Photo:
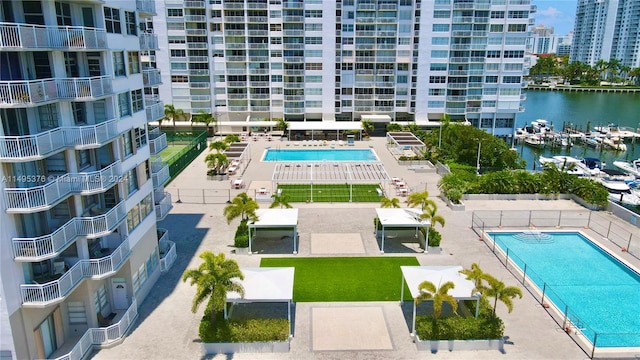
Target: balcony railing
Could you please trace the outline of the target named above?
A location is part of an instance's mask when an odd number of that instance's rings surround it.
[[[67,271],[58,279],[44,284],[20,284],[23,305],[41,307],[64,299],[83,279],[90,278],[100,278],[111,275],[116,272],[129,255],[130,251],[128,240],[127,238],[108,256],[98,259],[84,259],[79,261]]]
[[[150,122],[156,121],[164,117],[164,103],[162,102],[158,102],[150,105],[147,103],[145,107],[147,121]]]
[[[139,37],[140,46],[140,50],[157,50],[158,48],[158,42],[156,34],[140,34]]]
[[[16,136],[0,136],[0,160],[5,161],[24,161],[41,159],[49,155],[66,147],[71,147],[80,149],[101,146],[114,139],[119,135],[116,124],[116,118],[96,125],[92,125],[75,127],[60,127],[34,135]]]
[[[97,77],[75,78],[62,78],[20,81],[0,81],[0,107],[25,106],[33,106],[39,103],[61,99],[70,100],[91,100],[111,94],[113,93],[111,76],[95,76]]]
[[[105,96],[113,93],[112,82],[112,77],[107,75],[101,76],[79,78],[70,78],[56,79],[58,97],[61,99],[74,100],[90,100]]]
[[[8,23],[0,23],[0,48],[7,50],[24,49],[24,50],[37,49],[104,49],[107,47],[105,30],[101,29],[73,26],[48,26]]]
[[[136,9],[142,13],[152,15],[156,15],[155,1],[153,0],[136,0]]]
[[[62,250],[79,236],[85,236],[95,238],[106,234],[113,231],[126,217],[126,210],[124,202],[121,202],[105,214],[94,217],[76,217],[71,219],[62,226],[50,234],[31,238],[12,238],[14,257],[15,261],[40,261],[58,256]],[[98,233],[91,231],[100,231]]]
[[[158,85],[162,83],[160,70],[156,69],[145,69],[147,70],[142,70],[143,80],[144,87],[145,86],[153,86]]]
[[[59,202],[71,194],[78,194],[87,195],[95,193],[104,192],[116,184],[121,174],[120,162],[116,161],[102,170],[84,173],[70,173],[60,176],[49,182],[43,185],[26,188],[5,188],[4,193],[7,212],[12,213],[26,213],[45,210],[54,206]]]
[[[165,133],[162,133],[162,134],[152,139],[150,137],[149,142],[149,143],[151,155],[156,155],[158,154],[168,146],[167,143],[167,138]]]
[[[169,170],[169,166],[165,163],[159,162],[152,162],[151,167],[152,175],[153,187],[156,188],[165,184],[170,178]]]
[[[138,316],[137,305],[135,298],[134,298],[131,305],[127,310],[119,322],[108,327],[100,328],[91,328],[87,330],[70,352],[53,360],[61,360],[82,359],[92,350],[94,346],[107,345],[116,341],[124,337],[129,328]]]
[[[157,221],[162,221],[167,216],[169,212],[172,208],[171,194],[166,192],[161,193],[162,198],[156,199],[156,203],[155,207],[156,217]]]

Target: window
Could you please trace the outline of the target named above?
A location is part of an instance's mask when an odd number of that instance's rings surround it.
[[[186,50],[182,49],[171,49],[170,52],[170,56],[173,57],[186,57]]]
[[[131,134],[127,131],[126,133],[122,135],[124,148],[125,158],[133,154],[133,147],[131,138]]]
[[[134,113],[135,113],[144,109],[143,100],[142,89],[137,89],[139,90],[135,90],[131,91],[131,101],[133,112]]]
[[[352,24],[342,24],[342,31],[345,32],[353,32],[354,30],[354,25]]]
[[[448,51],[446,50],[431,50],[431,58],[446,58],[448,55]]]
[[[222,13],[221,10],[211,10],[211,14],[210,12],[211,18],[220,18],[222,17]]]
[[[134,134],[136,146],[137,150],[147,144],[147,142],[146,129],[143,127],[139,127],[134,130]]]
[[[513,96],[520,95],[520,89],[518,88],[507,88],[503,89],[500,89],[500,95],[507,96]]]
[[[113,54],[113,58],[114,76],[118,77],[125,76],[126,76],[125,66],[124,61],[124,52],[120,51],[114,51]]]
[[[175,8],[168,8],[167,11],[167,16],[170,17],[182,17],[183,15],[183,9]],[[212,12],[213,14],[213,11]],[[219,14],[219,11],[218,12]]]
[[[529,16],[529,12],[525,10],[526,11],[509,11],[508,13],[508,17],[511,19],[527,19]]]
[[[429,78],[429,82],[432,83],[446,83],[446,76],[430,76]]]
[[[128,52],[128,66],[129,74],[135,74],[140,73],[140,68],[139,53],[137,52]]]
[[[305,24],[305,30],[308,31],[322,31],[323,29],[323,24],[321,23],[307,23],[309,24]]]
[[[429,89],[429,95],[432,96],[441,96],[445,95],[445,89]]]
[[[171,78],[171,82],[174,83],[188,83],[188,76],[178,75],[172,75]]]
[[[507,32],[526,32],[526,30],[527,24],[510,24],[509,23]]]
[[[408,83],[408,76],[406,75],[398,75],[397,78],[397,83],[400,84],[404,84]]]
[[[491,50],[487,51],[487,58],[500,58],[500,51],[498,50]]]
[[[506,51],[504,51],[504,58],[523,58],[524,56],[524,51],[508,50]]]
[[[427,103],[428,108],[442,108],[445,106],[445,102],[443,101],[428,101],[428,105]]]
[[[305,18],[322,18],[322,10],[305,10]]]
[[[449,24],[433,24],[432,27],[432,31],[435,32],[448,32],[449,30]]]
[[[434,13],[433,18],[450,18],[451,16],[451,12],[446,10],[435,10]]]
[[[66,3],[55,2],[55,6],[56,12],[57,22],[59,26],[72,26],[72,23],[70,5]]]
[[[322,76],[317,76],[313,75],[315,76],[305,76],[305,82],[308,83],[321,83],[322,81]]]
[[[138,189],[136,168],[135,167],[127,171],[125,175],[125,179],[126,187],[128,195],[130,195],[134,193]],[[138,213],[137,222],[139,222],[139,214],[137,210],[136,213]],[[135,210],[139,207],[136,205]],[[134,215],[133,219],[137,218]]]
[[[503,32],[504,26],[501,24],[491,24],[490,27],[490,32]]]
[[[78,165],[79,169],[83,169],[91,165],[91,160],[90,151],[88,150],[80,150],[76,153],[78,153]]]
[[[445,37],[433,37],[432,40],[432,45],[448,45],[449,43],[449,38]]]
[[[172,64],[171,62],[170,68],[173,70],[185,70],[187,69],[187,65],[186,63],[178,62],[173,62]]]
[[[353,89],[351,88],[343,88],[341,89],[342,95],[352,95],[353,93]]]
[[[446,71],[447,69],[447,64],[445,63],[431,63],[430,66],[430,70],[433,71]]]
[[[482,101],[482,107],[496,107],[496,101]]]
[[[185,44],[186,42],[186,41],[185,37],[181,36],[168,36],[168,43],[171,44]]]
[[[490,17],[493,19],[504,19],[505,15],[505,12],[503,11],[492,11]]]
[[[125,11],[125,26],[127,30],[127,34],[137,36],[137,29],[135,12],[133,12]]]
[[[526,37],[522,37],[518,36],[520,37],[509,37],[505,38],[505,45],[525,45],[526,43]]]
[[[280,10],[274,10],[270,12],[270,18],[281,18],[282,16],[282,14]]]
[[[282,50],[272,50],[270,56],[270,57],[275,58],[281,58],[282,56]]]
[[[306,37],[305,40],[305,44],[312,45],[321,45],[322,43],[322,37]]]
[[[306,94],[307,95],[322,95],[322,88],[310,88],[305,90]]]
[[[352,71],[353,69],[353,63],[342,63],[341,65],[341,69],[344,71]]]
[[[407,37],[401,37],[399,38],[398,39],[398,45],[410,45],[411,43],[411,38]]]
[[[341,103],[342,107],[351,107],[352,105],[352,100],[342,100]]]
[[[507,71],[521,71],[523,68],[523,64],[515,63],[517,64],[511,63],[505,63],[504,66],[504,70]]]
[[[486,63],[485,66],[485,70],[488,71],[499,71],[499,63]]]
[[[185,28],[185,26],[183,22],[168,22],[166,23],[167,27],[167,30],[184,30]]]
[[[498,81],[498,76],[486,76],[485,79],[485,83],[497,83]]]
[[[283,76],[281,75],[271,75],[271,81],[274,82],[283,82]]]
[[[521,77],[519,76],[503,76],[503,80],[502,83],[505,84],[514,84],[521,83]]]
[[[119,9],[104,7],[105,26],[108,33],[121,33],[121,26]]]
[[[126,92],[118,94],[118,104],[119,114],[121,118],[124,117],[129,116],[131,115],[130,102],[130,96],[129,92]]]
[[[305,56],[308,57],[322,57],[322,50],[305,50]],[[347,55],[342,55],[345,56]]]
[[[352,45],[354,44],[354,40],[353,37],[346,37],[342,38],[342,44],[345,45]]]
[[[305,65],[305,69],[308,70],[322,70],[323,66],[323,64],[321,63],[306,63]]]
[[[322,106],[322,101],[306,101],[306,107],[319,108],[323,107]]]
[[[396,100],[396,102],[395,106],[398,107],[406,107],[407,105],[407,100]]]

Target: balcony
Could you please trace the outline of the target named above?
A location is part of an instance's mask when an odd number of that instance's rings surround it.
[[[164,220],[172,208],[171,194],[167,192],[163,192],[158,195],[155,199],[155,203],[156,221],[160,221]]]
[[[42,159],[66,147],[70,147],[78,149],[94,148],[102,146],[106,143],[116,138],[119,134],[117,130],[116,118],[96,125],[92,125],[73,127],[60,127],[34,135],[16,136],[0,136],[0,160],[8,162],[21,162]]]
[[[93,328],[89,328],[79,340],[70,352],[57,358],[56,360],[69,359],[83,359],[91,350],[92,352],[94,346],[102,346],[111,344],[123,338],[126,334],[130,327],[134,322],[138,315],[137,308],[137,303],[134,297],[132,303],[126,311],[120,321],[107,327]]]
[[[157,35],[155,34],[140,34],[139,36],[140,50],[157,50],[158,48],[158,42]]]
[[[153,0],[136,0],[136,8],[140,13],[140,14],[145,16],[146,17],[151,16],[155,16],[156,14],[155,1]]]
[[[268,106],[251,106],[251,110],[257,112],[266,112],[270,111],[270,107]]]
[[[8,23],[0,23],[0,49],[7,50],[58,49],[66,50],[83,49],[81,50],[102,49],[107,49],[106,37],[106,33],[104,29],[89,28],[76,26],[48,26]]]
[[[188,71],[189,75],[198,76],[208,76],[209,74],[209,70],[207,69],[192,69]]]
[[[248,107],[246,106],[229,106],[228,108],[229,112],[243,112],[248,111]]]
[[[466,89],[467,87],[467,83],[448,83],[447,86],[448,89]]]
[[[189,85],[190,88],[197,88],[199,89],[210,88],[210,83],[208,82],[190,82]],[[164,115],[165,114],[161,115],[164,116]]]
[[[150,151],[151,155],[157,155],[168,146],[167,143],[167,138],[165,133],[162,133],[153,138],[151,136],[151,131],[149,134],[149,141]]]
[[[265,16],[249,16],[248,18],[248,22],[251,23],[268,23],[268,18]]]
[[[162,84],[160,70],[151,68],[153,69],[148,69],[142,70],[143,79],[143,83],[145,87],[152,86],[154,86]]]
[[[160,101],[150,105],[147,102],[145,108],[146,113],[147,121],[150,122],[156,121],[164,117],[164,103]]]
[[[205,8],[205,1],[197,1],[191,0],[189,1],[185,1],[184,4],[184,8]]]
[[[227,84],[228,87],[245,87],[247,86],[247,82],[245,81],[228,81]]]
[[[73,291],[81,281],[88,278],[99,279],[114,274],[129,256],[130,252],[128,239],[126,239],[109,255],[99,259],[83,259],[79,261],[63,274],[59,279],[42,284],[20,284],[23,306],[28,307],[44,307],[61,301]]]
[[[284,82],[284,88],[287,89],[296,89],[298,88],[303,89],[304,87],[304,83],[302,82]]]
[[[249,97],[248,96],[247,94],[228,94],[227,97],[227,99],[232,100],[245,100]]]
[[[8,213],[28,213],[46,210],[51,208],[67,197],[72,194],[88,195],[103,192],[115,185],[120,178],[122,173],[120,166],[120,162],[117,161],[101,170],[83,173],[68,173],[62,176],[56,178],[43,185],[26,188],[4,188],[4,195]]]
[[[112,82],[112,77],[107,75],[101,76],[79,78],[69,78],[55,79],[57,88],[58,98],[67,100],[84,101],[95,100],[99,98],[104,97],[113,93]]]
[[[184,16],[185,22],[206,22],[206,16],[204,15],[186,15]]]
[[[153,183],[153,188],[157,188],[165,184],[170,178],[169,167],[166,163],[159,161],[155,161],[151,163],[151,175]]]
[[[203,42],[196,42],[194,43],[188,43],[186,44],[188,49],[207,49],[207,43]]]
[[[304,17],[302,16],[284,16],[283,18],[283,22],[292,23],[303,23],[304,21]]]
[[[189,56],[188,59],[189,62],[204,62],[208,63],[209,61],[209,57],[205,56]]]

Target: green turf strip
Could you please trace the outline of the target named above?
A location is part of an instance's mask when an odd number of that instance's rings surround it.
[[[159,153],[160,156],[163,162],[165,162],[173,156],[185,148],[187,146],[181,145],[170,145]]]
[[[350,190],[353,196],[352,202],[380,202],[381,198],[378,194],[379,185],[375,184],[353,184],[351,190],[348,184],[313,184],[313,197],[310,192],[311,188],[310,184],[279,184],[277,188],[282,190],[282,194],[286,195],[288,202],[304,202],[313,200],[313,202],[349,202]]]
[[[415,257],[317,257],[312,258],[262,258],[260,267],[295,267],[294,284],[294,301],[301,302],[373,301],[399,301],[402,276],[400,266],[418,266],[419,264]],[[405,300],[412,300],[409,291],[405,284]]]

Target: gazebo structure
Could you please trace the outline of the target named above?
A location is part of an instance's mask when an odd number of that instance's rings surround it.
[[[292,209],[260,209],[256,210],[257,220],[248,224],[249,246],[248,250],[251,255],[253,242],[252,235],[252,228],[255,235],[259,229],[292,229],[293,235],[292,237],[293,241],[293,254],[297,254],[297,233],[298,209],[294,208]]]
[[[382,162],[354,162],[338,161],[334,162],[328,161],[311,161],[307,162],[288,162],[277,163],[272,174],[272,181],[274,189],[279,183],[300,184],[310,184],[310,201],[313,202],[313,184],[349,184],[350,191],[349,200],[351,203],[353,196],[353,184],[381,184],[390,182],[391,178],[386,171]],[[382,195],[381,191],[378,195]]]
[[[427,229],[431,224],[430,220],[421,218],[422,211],[415,208],[376,208],[376,212],[381,226],[381,247],[380,252],[384,254],[385,232],[385,228],[391,227],[396,228],[413,228],[417,230],[420,228],[424,228],[425,232],[425,252],[427,252],[428,242],[428,233]],[[376,237],[378,230],[376,225]]]
[[[476,286],[473,281],[465,279],[467,277],[459,272],[463,270],[463,266],[401,266],[402,276],[401,296],[399,301],[403,302],[404,296],[404,284],[406,283],[414,300],[413,305],[412,326],[412,330],[411,334],[415,336],[416,316],[416,306],[415,299],[420,296],[419,286],[421,282],[428,281],[434,284],[436,288],[449,281],[453,282],[455,286],[450,290],[449,294],[457,300],[476,300],[476,318],[478,314],[480,294],[474,291]]]
[[[414,153],[420,153],[425,151],[426,147],[424,143],[411,132],[387,132],[387,140],[392,144],[391,146],[396,148],[397,152],[401,153],[405,150],[413,150]]]
[[[243,298],[237,292],[227,292],[227,302],[233,305],[240,303],[273,302],[287,302],[287,315],[289,322],[289,336],[292,337],[291,314],[291,304],[293,297],[294,271],[295,267],[272,268],[268,267],[264,268],[244,267],[240,269],[245,279],[238,282],[243,286],[245,293]],[[224,318],[228,317],[226,305],[224,311]]]

